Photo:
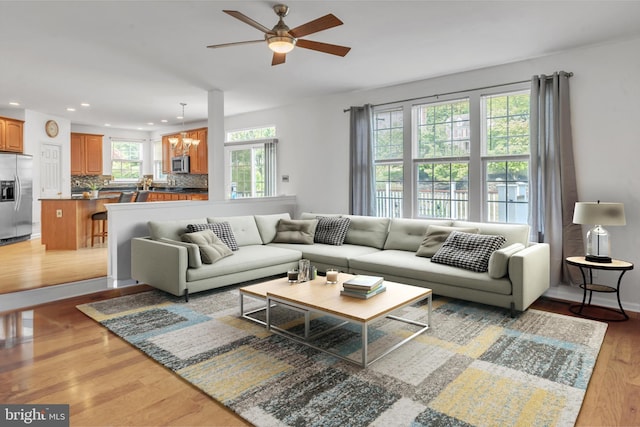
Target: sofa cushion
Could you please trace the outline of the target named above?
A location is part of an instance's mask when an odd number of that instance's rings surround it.
[[[189,224],[187,227],[187,232],[192,233],[206,230],[210,230],[223,242],[233,251],[238,251],[238,246],[234,234],[229,223],[225,222],[220,222],[218,223],[194,224]]]
[[[457,231],[475,234],[478,234],[478,229],[470,227],[454,227],[446,226],[430,225],[427,229],[419,246],[416,252],[416,256],[428,257],[432,257],[442,246],[451,233],[453,231]]]
[[[448,220],[415,219],[397,218],[392,218],[390,222],[388,236],[385,243],[384,249],[390,249],[405,250],[415,252],[424,238],[427,228],[431,225],[436,225],[447,226],[452,224],[452,221]]]
[[[202,261],[199,248],[197,244],[180,241],[164,238],[160,238],[159,241],[165,243],[167,243],[179,246],[186,247],[187,249],[188,260],[188,264],[190,268],[198,268],[202,266]]]
[[[325,217],[341,217],[344,215],[340,214],[317,213],[305,212],[304,212],[300,215],[300,219],[307,220],[316,219],[320,216]]]
[[[231,250],[222,240],[218,238],[212,230],[206,228],[206,230],[190,233],[186,233],[182,235],[182,241],[196,244],[199,248],[202,262],[206,264],[212,264],[224,258],[233,254]]]
[[[247,215],[243,216],[221,217],[208,217],[207,220],[209,223],[228,222],[230,225],[236,240],[239,247],[250,245],[259,245],[263,244],[255,219],[253,215]]]
[[[338,246],[343,244],[351,221],[349,218],[337,217],[327,217],[317,216],[318,221],[314,237],[314,243],[321,243]]]
[[[368,246],[380,249],[384,247],[389,228],[390,218],[381,218],[364,216],[344,215],[351,220],[344,243],[350,244]]]
[[[290,214],[288,213],[279,213],[281,214],[261,215],[256,215],[254,216],[256,224],[258,228],[263,244],[267,244],[273,241],[275,237],[277,224],[280,219],[291,219]]]
[[[291,264],[295,263],[296,267],[301,255],[299,251],[274,247],[267,245],[249,245],[240,248],[234,255],[222,259],[214,264],[205,264],[200,269],[187,269],[187,281],[190,282],[201,280],[209,280],[213,277],[219,277],[229,275],[235,275],[242,278],[242,273],[253,270],[260,269],[271,269],[273,266]],[[286,267],[281,271],[284,273],[288,267]]]
[[[282,248],[293,249],[302,252],[302,257],[308,259],[322,271],[324,267],[331,268],[336,268],[342,271],[349,271],[350,264],[350,260],[355,257],[376,252],[382,252],[378,249],[367,246],[345,244],[338,246],[316,243],[312,245],[281,243],[271,243],[270,245]]]
[[[188,224],[203,223],[207,222],[206,218],[196,218],[198,219],[180,220],[154,221],[149,221],[148,224],[151,240],[159,240],[162,238],[166,238],[171,240],[180,241],[181,239],[181,235],[185,233]]]
[[[498,235],[483,235],[453,231],[446,240],[442,246],[434,255],[430,260],[434,263],[438,263],[461,268],[477,272],[487,272],[489,259],[492,253],[503,245],[505,241],[505,237]]]
[[[307,244],[312,245],[314,242],[314,236],[318,221],[316,220],[294,220],[280,219],[276,228],[276,235],[273,240],[273,242],[284,243],[290,243]]]
[[[493,278],[501,278],[507,275],[509,259],[515,253],[525,248],[524,244],[518,243],[513,244],[497,250],[492,253],[489,260],[488,271],[489,276]]]
[[[527,247],[530,238],[529,234],[530,230],[530,226],[527,224],[515,224],[493,223],[470,222],[464,221],[454,221],[453,226],[470,227],[479,228],[479,234],[492,235],[502,235],[506,240],[504,246],[508,246],[514,243],[521,243]]]

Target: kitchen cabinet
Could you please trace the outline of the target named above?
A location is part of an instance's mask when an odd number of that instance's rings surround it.
[[[75,133],[71,133],[71,175],[102,175],[103,157],[102,147],[103,141],[103,135]]]
[[[200,140],[199,146],[191,146],[186,154],[190,156],[190,174],[208,174],[208,153],[207,142],[208,128],[200,128],[186,131],[187,137]],[[180,134],[173,134],[171,135],[166,135],[162,137],[162,165],[163,173],[167,174],[171,172],[171,158],[175,156],[179,156],[183,154],[183,147],[181,141],[173,150],[168,139],[174,137],[179,138]]]
[[[0,117],[0,151],[3,151],[19,153],[23,153],[23,121],[9,118]]]
[[[160,201],[171,201],[194,200],[208,200],[208,193],[190,193],[174,192],[156,191],[152,191],[148,193],[147,202]]]

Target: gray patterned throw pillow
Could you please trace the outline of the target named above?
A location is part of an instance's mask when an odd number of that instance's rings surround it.
[[[316,229],[314,237],[314,242],[332,245],[343,245],[350,223],[350,219],[342,217],[329,217],[317,216],[318,223]]]
[[[187,225],[187,232],[191,233],[196,232],[203,231],[208,229],[213,231],[219,239],[223,242],[233,251],[237,251],[239,248],[236,240],[230,225],[228,222],[220,222],[216,223],[191,224]]]
[[[431,259],[432,262],[453,266],[477,272],[487,272],[489,260],[492,253],[497,250],[504,244],[506,240],[503,236],[497,235],[486,235],[466,233],[457,231],[453,231],[449,236],[440,249],[435,253]]]

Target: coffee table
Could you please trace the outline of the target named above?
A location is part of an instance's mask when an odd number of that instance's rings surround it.
[[[366,367],[428,330],[431,323],[432,293],[430,289],[385,281],[386,291],[366,300],[340,295],[341,283],[354,276],[341,273],[337,284],[327,284],[324,276],[307,282],[290,284],[285,277],[240,288],[240,313],[243,318],[265,325],[268,330],[344,360]],[[416,332],[372,358],[368,354],[368,328],[371,323],[383,317],[421,327]],[[359,361],[346,357],[335,352],[315,345],[313,340],[349,323],[359,325],[361,333],[361,357]],[[272,310],[276,305],[299,312],[304,315],[304,333],[300,335],[272,324]],[[425,299],[428,301],[428,319],[426,323],[391,315],[395,311]],[[310,321],[312,312],[328,316],[343,321],[328,329],[311,336]],[[244,297],[251,297],[265,301],[265,306],[249,311],[244,310]],[[251,316],[260,311],[266,311],[266,322]]]

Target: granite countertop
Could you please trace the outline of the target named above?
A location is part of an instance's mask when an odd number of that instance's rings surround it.
[[[183,193],[207,193],[209,188],[195,187],[164,186],[151,186],[150,191]],[[99,192],[131,192],[142,191],[134,186],[113,186],[104,186],[100,188]],[[71,190],[72,194],[81,194],[86,191],[90,191],[90,189],[86,187],[72,187]]]
[[[86,198],[80,195],[71,196],[73,197],[55,197],[41,198],[37,200],[44,201],[71,201],[69,200],[78,201],[87,201],[109,199],[114,199],[120,197],[117,195],[103,195],[96,198]]]

